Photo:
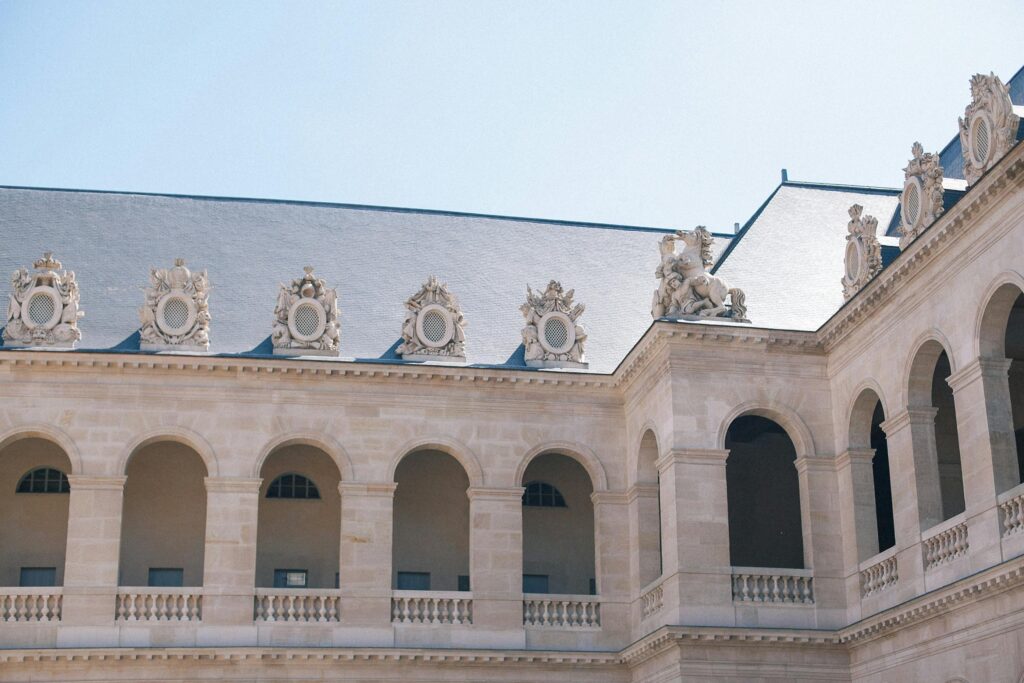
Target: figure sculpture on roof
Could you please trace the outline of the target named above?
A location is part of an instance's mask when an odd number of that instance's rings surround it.
[[[970,82],[972,101],[966,108],[964,117],[959,119],[961,148],[964,164],[964,176],[969,185],[973,185],[1013,147],[1017,141],[1020,118],[1014,111],[1008,88],[994,72],[987,75],[975,73]]]
[[[151,268],[149,287],[145,289],[145,304],[139,309],[140,327],[140,348],[146,350],[206,351],[209,347],[209,334],[211,318],[208,300],[210,287],[206,271],[191,272],[186,266],[184,259],[176,258],[172,268]]]
[[[275,308],[271,336],[274,355],[338,355],[340,343],[340,326],[336,290],[327,286],[325,280],[314,275],[313,266],[306,266],[302,277],[295,279],[288,285],[281,283]]]
[[[536,293],[527,285],[527,301],[519,308],[525,319],[525,325],[521,332],[524,346],[524,359],[527,365],[533,367],[566,367],[583,368],[587,367],[584,354],[584,347],[587,337],[586,329],[578,322],[585,309],[585,304],[574,303],[574,290],[565,291],[559,282],[551,280],[543,293]]]
[[[876,235],[878,222],[875,217],[863,214],[863,206],[854,203],[848,210],[850,218],[848,225],[847,245],[844,255],[844,276],[842,280],[844,299],[849,299],[882,270],[881,246]]]
[[[407,311],[402,327],[402,342],[395,351],[407,360],[436,360],[465,362],[465,320],[457,299],[449,290],[446,283],[441,282],[432,274],[418,291],[405,302]]]
[[[63,271],[61,263],[52,257],[52,252],[45,252],[43,258],[34,262],[35,274],[30,273],[27,268],[20,268],[12,274],[7,321],[3,331],[4,345],[8,347],[37,346],[72,347],[82,337],[77,322],[84,314],[79,307],[79,288],[73,271]]]
[[[652,302],[652,316],[656,319],[665,317],[670,318],[695,320],[708,319],[724,319],[736,322],[750,322],[746,318],[745,295],[741,289],[729,288],[722,278],[707,272],[707,268],[713,265],[712,246],[714,238],[704,226],[699,226],[692,231],[680,231],[664,236],[660,242],[661,260],[654,274],[660,281]],[[682,252],[676,254],[676,242],[682,242],[684,246]]]

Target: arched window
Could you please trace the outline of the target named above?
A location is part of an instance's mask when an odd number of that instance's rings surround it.
[[[22,477],[16,489],[16,493],[69,493],[69,481],[63,472],[52,468],[42,467],[31,470]]]
[[[527,483],[523,497],[523,505],[533,507],[567,507],[564,498],[557,488],[549,484],[542,482],[537,481]]]
[[[294,499],[320,499],[319,491],[311,480],[301,475],[292,473],[281,475],[272,481],[267,491],[266,498]]]

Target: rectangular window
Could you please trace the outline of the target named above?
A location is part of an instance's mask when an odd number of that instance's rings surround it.
[[[468,575],[458,575],[458,591],[470,591],[470,580]]]
[[[150,568],[148,572],[148,586],[153,587],[179,587],[183,586],[183,568]]]
[[[549,575],[523,574],[523,592],[527,593],[544,594],[549,593]]]
[[[399,571],[397,575],[397,590],[430,590],[430,573],[426,572],[405,572]]]
[[[19,585],[22,587],[39,587],[56,586],[56,568],[50,567],[22,567],[20,570],[20,580]]]
[[[308,584],[308,571],[304,569],[275,569],[273,586],[276,588],[306,588]]]

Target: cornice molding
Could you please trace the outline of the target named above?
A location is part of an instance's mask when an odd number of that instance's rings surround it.
[[[880,423],[880,427],[885,433],[887,437],[891,437],[904,428],[912,424],[917,424],[922,425],[933,424],[938,411],[936,407],[919,407],[906,409],[896,414],[892,417]]]
[[[996,359],[988,358],[976,358],[949,376],[946,380],[951,389],[956,393],[973,382],[984,377],[991,379],[1004,379],[1008,377],[1012,360],[1007,358]]]
[[[596,491],[591,494],[590,499],[594,505],[612,504],[613,505],[625,505],[629,503],[629,495],[627,492],[605,491]]]
[[[876,452],[875,449],[848,449],[834,459],[836,471],[856,465],[870,465]]]
[[[837,463],[834,457],[816,454],[812,455],[798,455],[794,461],[794,465],[798,473],[802,473],[810,471],[836,472],[837,468]]]
[[[466,491],[470,501],[479,500],[484,500],[517,502],[521,502],[525,491],[525,487],[520,486],[518,487],[502,488],[494,487],[471,487]]]
[[[635,483],[626,490],[627,502],[631,504],[640,498],[657,498],[660,493],[660,485],[653,483]]]
[[[397,483],[393,482],[347,482],[343,481],[338,483],[338,490],[343,502],[345,496],[384,497],[392,498],[397,487]]]
[[[225,477],[205,477],[204,482],[207,492],[241,493],[258,494],[263,478]]]
[[[69,486],[72,493],[77,490],[113,490],[122,491],[127,478],[126,476],[103,476],[81,475],[68,475]]]
[[[672,449],[657,461],[656,466],[660,473],[665,474],[673,464],[708,465],[724,467],[730,451],[726,449]]]

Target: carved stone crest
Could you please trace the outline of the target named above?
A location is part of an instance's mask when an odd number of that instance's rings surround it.
[[[522,331],[526,365],[533,367],[554,367],[587,368],[584,352],[584,346],[587,336],[585,329],[578,321],[586,307],[582,304],[573,304],[574,290],[564,291],[560,283],[552,279],[543,293],[535,293],[528,285],[526,302],[519,308],[527,322]]]
[[[995,165],[1016,143],[1020,119],[1015,113],[1008,88],[993,72],[988,75],[978,74],[973,76],[970,83],[972,102],[966,107],[964,117],[959,119],[960,137],[964,165],[964,175],[968,185],[973,185],[984,173]]]
[[[687,320],[724,319],[736,322],[750,322],[746,317],[745,295],[742,290],[729,287],[721,278],[707,272],[707,268],[713,265],[711,246],[715,238],[704,226],[699,226],[692,231],[679,231],[661,238],[661,261],[655,271],[656,277],[661,281],[653,296],[652,315],[655,319],[664,317]],[[676,241],[684,243],[682,252],[676,252]]]
[[[844,298],[849,299],[875,276],[882,268],[881,246],[876,236],[878,221],[873,216],[862,215],[863,207],[857,203],[849,208],[850,219],[848,226],[847,244],[844,258],[845,272],[842,281]]]
[[[918,141],[912,145],[912,158],[905,169],[905,181],[900,200],[901,211],[900,238],[900,248],[905,249],[919,234],[930,226],[944,212],[943,199],[943,170],[937,154],[924,152],[923,147]]]
[[[419,291],[405,302],[407,312],[402,327],[402,342],[397,349],[397,353],[407,360],[441,360],[465,362],[465,321],[458,302],[445,283],[440,282],[432,274]]]
[[[52,257],[52,252],[45,252],[43,258],[34,262],[35,273],[30,273],[27,268],[20,268],[12,274],[6,325],[3,330],[4,347],[46,346],[72,349],[81,336],[77,321],[85,314],[79,308],[79,288],[73,271],[63,271],[61,263]]]
[[[139,310],[141,324],[140,333],[140,349],[151,350],[207,351],[209,345],[209,328],[211,319],[208,306],[209,284],[206,271],[193,273],[186,267],[183,259],[178,258],[171,269],[151,269],[149,286],[145,290],[145,303]]]
[[[274,355],[338,355],[340,343],[340,325],[336,289],[328,287],[322,278],[314,276],[312,266],[306,266],[302,277],[292,281],[290,285],[281,284],[274,312],[275,316],[271,336]]]

